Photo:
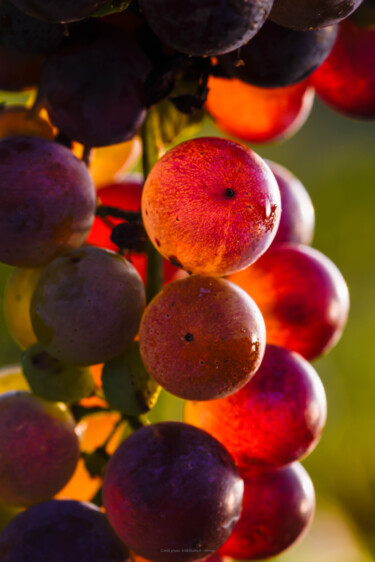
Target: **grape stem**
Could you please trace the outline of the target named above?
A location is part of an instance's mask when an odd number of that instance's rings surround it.
[[[145,181],[153,166],[164,152],[164,147],[161,138],[158,125],[155,121],[155,114],[151,111],[147,115],[142,128],[141,133],[143,152],[142,160],[143,164],[143,171]],[[163,281],[162,257],[149,240],[147,244],[147,271],[146,292],[147,302],[150,302],[161,289]]]

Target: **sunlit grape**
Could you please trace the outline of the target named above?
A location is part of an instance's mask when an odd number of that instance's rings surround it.
[[[255,143],[266,143],[284,140],[297,132],[306,121],[312,109],[314,98],[314,91],[307,81],[281,88],[262,88],[250,85],[235,79],[230,80],[222,78],[211,77],[209,81],[209,92],[206,105],[208,111],[214,119],[218,127],[222,129],[227,133],[245,141]]]
[[[312,520],[315,506],[315,497],[313,485],[307,471],[298,463],[294,463],[285,467],[277,469],[261,468],[254,468],[240,472],[245,483],[243,507],[240,519],[234,529],[232,534],[219,552],[241,560],[257,560],[274,556],[280,553],[300,538],[308,528]]]
[[[211,137],[195,139],[179,144],[156,163],[146,180],[142,197],[142,214],[145,227],[152,242],[161,254],[175,264],[190,272],[208,275],[222,275],[242,269],[257,259],[270,245],[275,235],[280,215],[280,195],[276,182],[268,167],[258,155],[245,146],[225,139]]]
[[[237,284],[250,294],[260,308],[265,321],[267,333],[267,342],[296,351],[308,359],[313,359],[329,351],[340,338],[346,323],[349,307],[348,288],[342,275],[336,266],[323,254],[307,246],[288,244],[277,244],[254,264],[242,272],[230,276],[230,280]]]
[[[163,387],[173,394],[182,398],[196,400],[208,400],[229,395],[245,385],[258,369],[264,353],[265,335],[263,319],[253,300],[236,286],[220,278],[197,276],[191,276],[168,285],[158,294],[148,306],[143,316],[139,335],[141,355],[147,370],[157,381]]]
[[[185,421],[203,429],[211,434],[221,442],[231,454],[239,467],[250,467],[255,464],[282,465],[297,460],[311,452],[318,442],[326,420],[326,400],[323,386],[317,374],[311,365],[300,356],[280,347],[268,345],[261,365],[254,377],[239,391],[223,399],[206,402],[188,402],[185,411]]]

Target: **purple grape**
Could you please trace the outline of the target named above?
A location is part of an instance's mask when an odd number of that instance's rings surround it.
[[[147,76],[152,68],[151,63],[133,38],[128,37],[116,28],[103,25],[92,25],[84,28],[85,32],[73,37],[69,44],[46,59],[42,75],[42,89],[46,97],[46,106],[52,122],[66,136],[87,146],[104,146],[129,140],[136,134],[141,125],[146,114],[144,84]]]
[[[99,248],[88,246],[68,253],[55,259],[45,268],[38,281],[31,302],[31,317],[32,325],[38,340],[48,353],[65,363],[77,365],[89,365],[108,361],[123,352],[137,334],[145,303],[145,293],[142,281],[135,268],[121,256],[112,252]]]
[[[293,30],[276,24],[268,20],[253,39],[238,49],[221,57],[220,62],[229,75],[250,84],[262,87],[282,87],[302,81],[306,78],[325,60],[332,48],[337,34],[337,26],[314,30],[306,31]]]
[[[270,16],[270,20],[280,25],[294,29],[306,30],[329,26],[340,22],[352,13],[362,2],[362,0],[298,0],[298,3],[294,0],[274,0]]]
[[[65,29],[63,25],[46,23],[31,17],[18,9],[8,0],[2,0],[0,3],[0,44],[6,48],[29,53],[47,53],[57,48],[62,42]]]
[[[115,534],[104,514],[93,504],[67,500],[51,500],[39,504],[28,509],[12,520],[0,537],[0,558],[2,562],[121,562],[130,562],[130,557],[127,549]]]
[[[3,393],[0,397],[0,501],[10,505],[27,506],[49,499],[63,488],[73,474],[79,458],[79,443],[74,430],[74,421],[64,404],[47,402],[25,391]]]
[[[79,246],[84,242],[94,220],[96,201],[95,187],[84,163],[76,158],[70,150],[52,141],[35,137],[12,137],[0,141],[0,261],[12,265],[22,267],[37,267],[45,265],[56,256],[68,250]]]
[[[217,0],[139,0],[140,6],[148,23],[158,37],[164,42],[180,51],[191,55],[204,56],[222,54],[233,50],[251,39],[263,25],[271,9],[273,0],[223,0],[218,7]]]
[[[178,422],[164,422],[140,429],[120,445],[107,466],[103,484],[103,500],[109,520],[121,539],[138,554],[155,562],[174,561],[183,562],[201,559],[218,549],[229,536],[240,514],[243,489],[243,483],[229,454],[217,441],[202,430]]]
[[[315,220],[315,216],[313,204],[307,191],[301,182],[288,170],[284,167],[271,161],[266,160],[277,181],[278,186],[280,191],[282,212],[278,229],[275,237],[270,247],[280,243],[286,242],[309,245],[312,241],[314,232]]]
[[[65,22],[74,21],[88,17],[108,2],[108,0],[11,0],[14,5],[20,10],[33,17],[48,21],[57,22]]]

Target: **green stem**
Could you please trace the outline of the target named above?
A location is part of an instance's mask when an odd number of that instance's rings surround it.
[[[143,158],[142,156],[144,180],[146,179],[152,167],[156,163],[163,152],[164,147],[159,134],[159,125],[156,112],[150,110],[147,115],[143,125],[141,133],[143,150]],[[150,302],[161,289],[163,281],[162,257],[149,240],[147,247],[147,273],[146,292],[147,302]]]

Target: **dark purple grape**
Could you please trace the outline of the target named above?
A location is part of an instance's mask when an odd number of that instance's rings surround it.
[[[230,534],[240,514],[243,489],[243,483],[229,454],[215,439],[202,430],[178,422],[167,422],[149,426],[137,431],[120,445],[107,466],[103,484],[103,500],[109,520],[121,539],[138,554],[155,562],[173,561],[184,562],[201,559],[218,549]]]
[[[115,534],[104,514],[93,504],[67,500],[51,500],[39,504],[28,509],[12,520],[0,537],[0,558],[2,562],[121,562],[130,562],[130,557],[127,549]]]
[[[301,182],[288,170],[284,167],[271,161],[266,160],[277,181],[281,197],[281,205],[282,211],[279,226],[275,237],[270,247],[283,242],[287,242],[307,245],[311,244],[314,232],[315,220],[315,216],[313,204],[307,191]]]
[[[40,80],[42,60],[42,55],[35,54],[16,51],[0,46],[0,90],[11,91],[16,91],[31,87],[35,87],[39,85]]]
[[[254,468],[241,472],[245,485],[243,508],[241,517],[228,540],[219,551],[221,555],[228,555],[243,560],[256,560],[276,556],[296,541],[307,529],[312,520],[315,504],[315,497],[313,485],[307,472],[298,462],[279,469]]]
[[[48,353],[65,363],[77,365],[89,365],[108,361],[123,352],[137,334],[145,303],[145,291],[141,278],[133,266],[121,256],[112,252],[94,247],[87,246],[56,258],[45,268],[38,281],[31,302],[31,320],[37,338]]]
[[[74,420],[64,404],[47,402],[27,392],[7,392],[0,396],[0,501],[7,504],[21,506],[27,506],[49,499],[61,490],[69,480],[75,470],[79,457],[79,442],[74,430]]]
[[[270,16],[270,20],[280,25],[294,29],[306,30],[329,26],[340,22],[352,13],[362,2],[362,0],[297,0],[274,0]]]
[[[337,33],[337,27],[333,26],[321,29],[306,31],[293,30],[276,24],[268,20],[253,39],[235,51],[220,57],[220,63],[229,75],[250,84],[262,87],[282,87],[302,81],[306,78],[325,60],[333,46]]]
[[[31,17],[17,9],[9,0],[1,0],[0,5],[0,44],[6,48],[29,53],[47,53],[57,48],[61,43],[64,37],[64,33],[65,29],[63,25],[46,23]]]
[[[217,0],[140,0],[139,4],[149,25],[160,39],[164,42],[180,51],[191,55],[202,56],[222,54],[233,50],[249,40],[254,36],[264,23],[270,11],[273,0],[222,0],[218,6]]]
[[[108,0],[10,0],[18,9],[35,18],[53,22],[65,22],[74,21],[88,17],[108,2]]]
[[[52,122],[63,133],[69,138],[80,142],[86,146],[104,146],[129,140],[136,134],[142,123],[146,112],[145,105],[144,82],[151,69],[151,62],[133,39],[126,36],[116,28],[95,25],[92,30],[94,34],[86,33],[46,59],[42,75],[42,88],[46,98],[46,106]]]
[[[85,240],[93,222],[96,205],[96,194],[93,182],[85,164],[76,158],[70,150],[61,145],[45,139],[25,136],[8,138],[0,141],[0,261],[12,265],[22,267],[37,267],[45,265],[56,256],[70,249],[80,246]]]

